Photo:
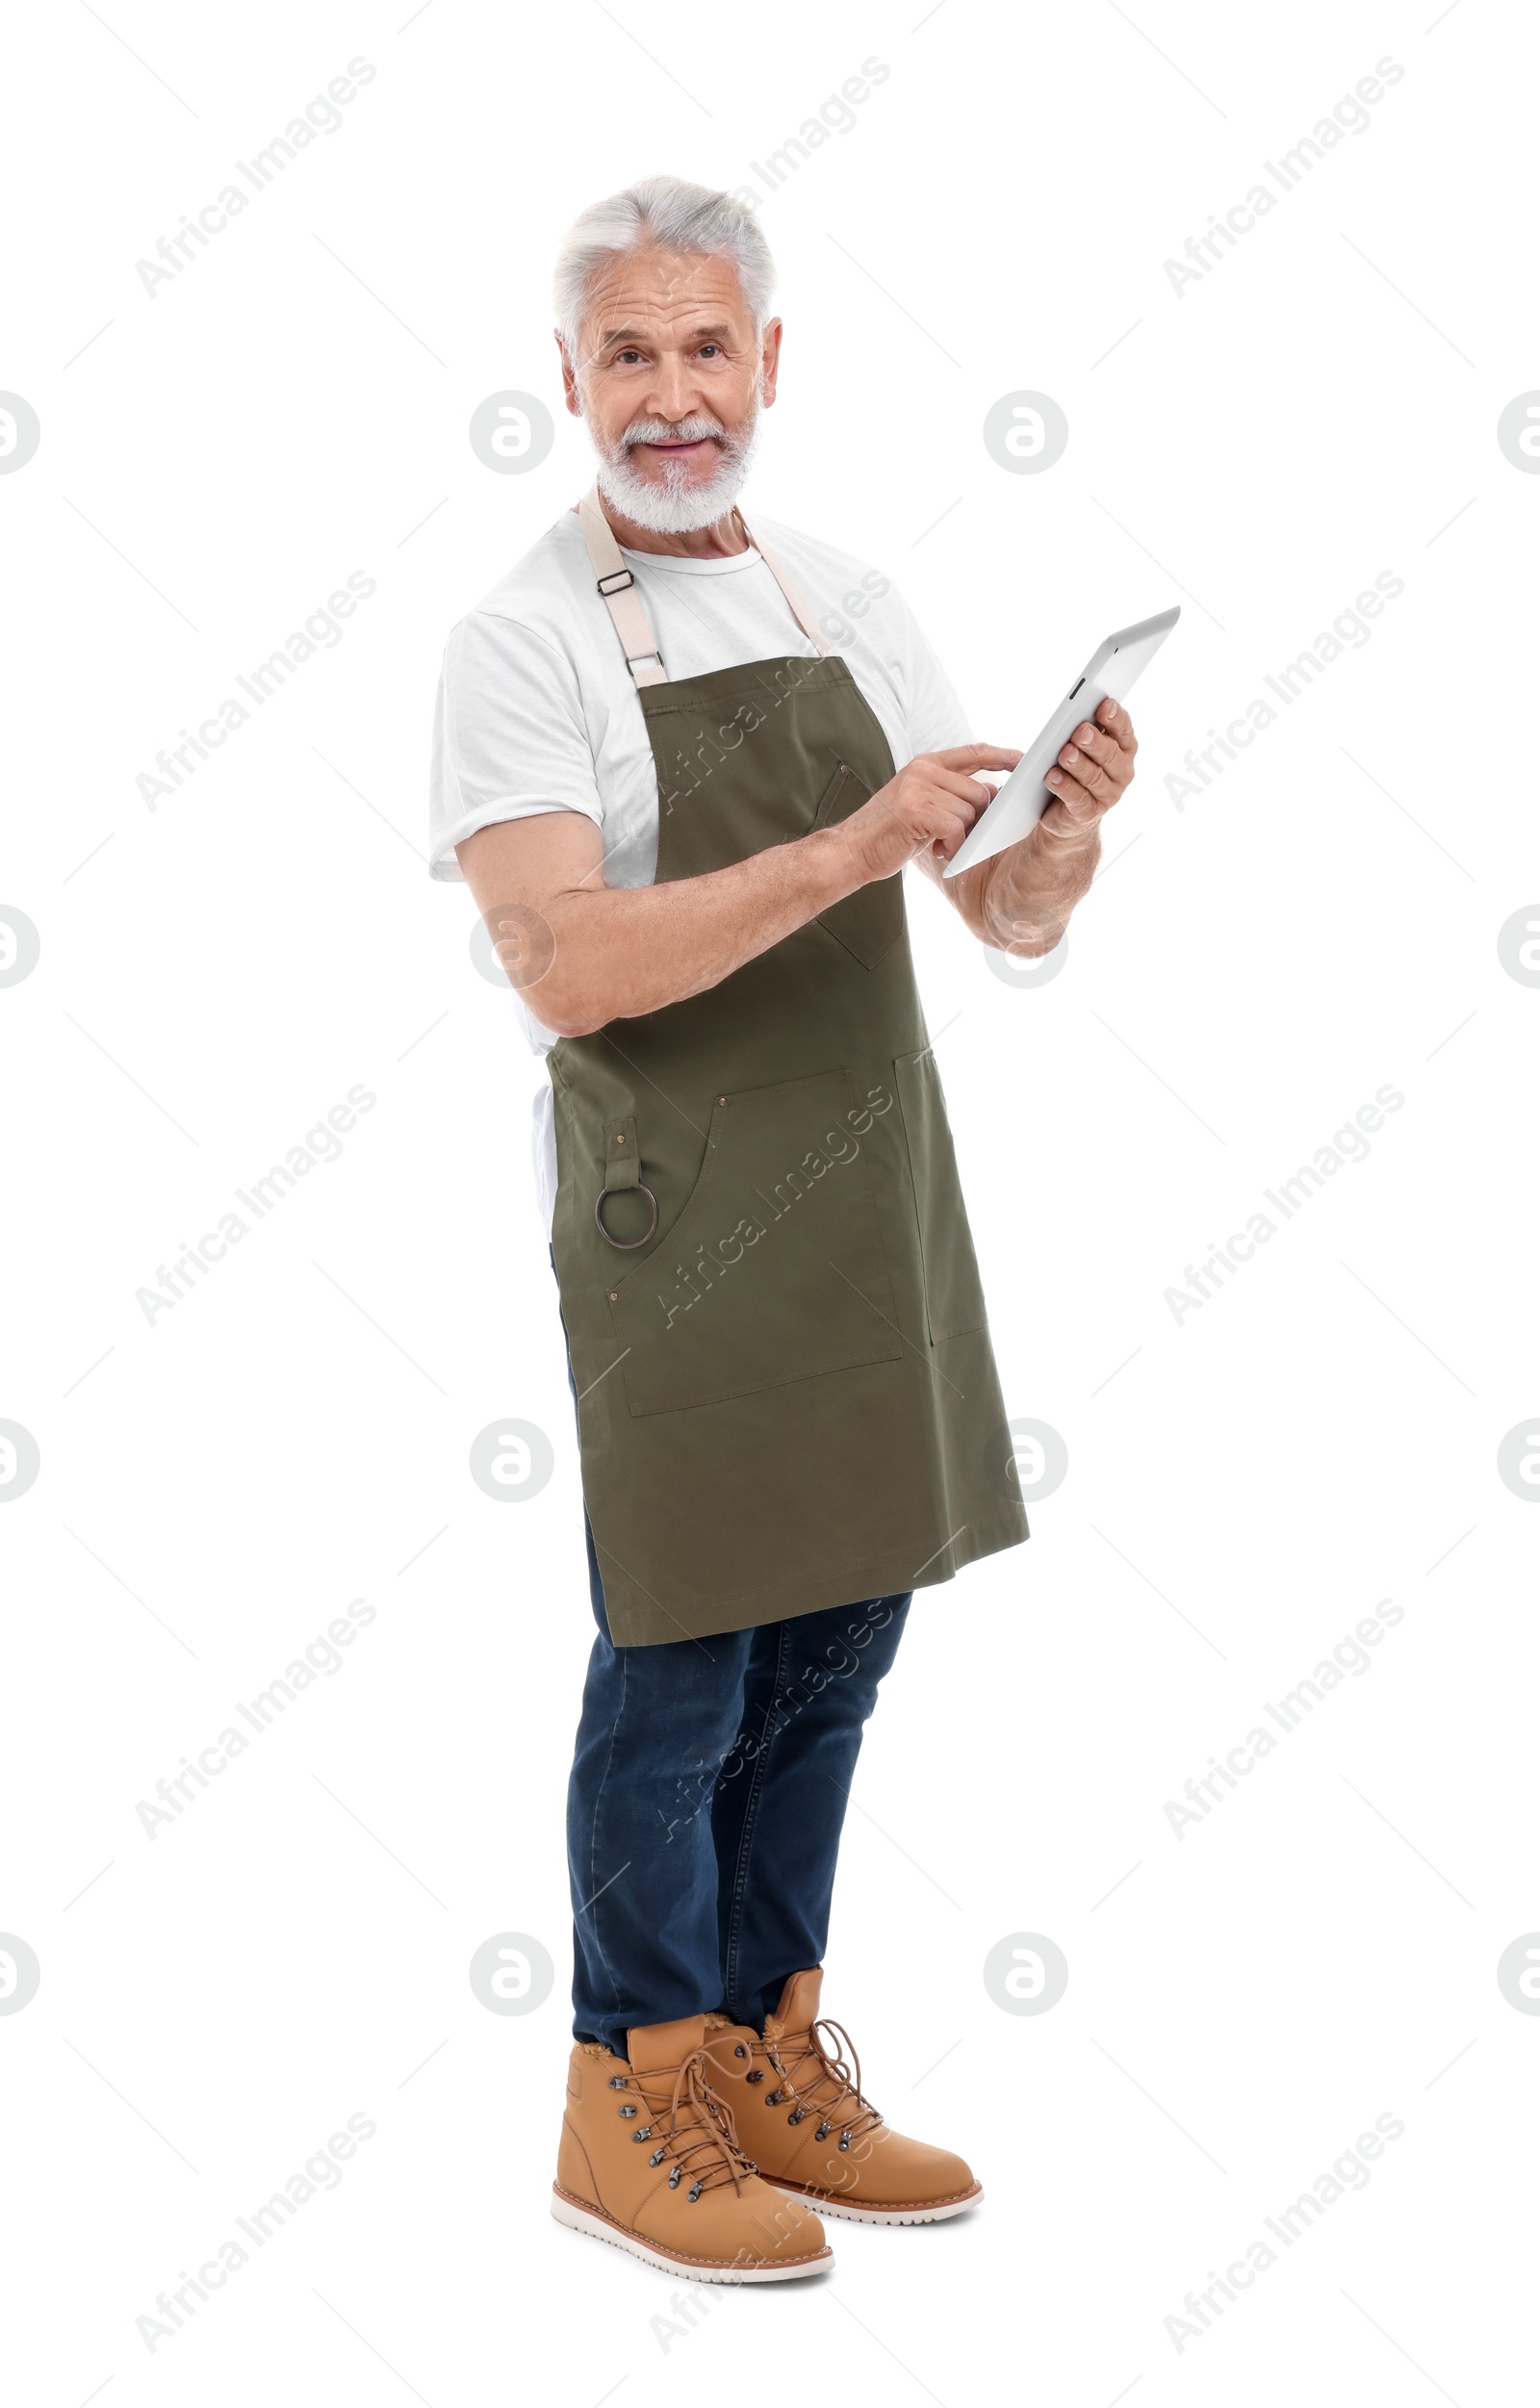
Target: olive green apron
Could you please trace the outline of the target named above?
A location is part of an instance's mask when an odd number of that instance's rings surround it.
[[[911,969],[901,873],[858,890],[706,991],[554,1046],[550,1055],[559,1177],[552,1240],[578,1403],[582,1485],[613,1642],[624,1647],[705,1636],[946,1581],[964,1564],[1026,1539],[1027,1518],[1007,1475],[1012,1450],[942,1093]],[[777,563],[758,546],[819,658],[779,657],[670,682],[595,488],[578,507],[598,583],[630,664],[658,773],[658,884],[714,871],[843,819],[893,777],[895,765],[877,719]]]

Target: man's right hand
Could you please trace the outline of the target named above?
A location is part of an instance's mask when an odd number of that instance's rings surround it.
[[[975,742],[917,756],[835,830],[846,844],[860,885],[891,876],[918,856],[935,876],[940,863],[950,861],[995,789],[968,772],[1014,769],[1022,756],[1019,751]]]

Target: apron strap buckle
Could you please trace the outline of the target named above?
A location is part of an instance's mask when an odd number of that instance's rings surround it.
[[[608,609],[636,689],[669,681],[639,591],[601,503],[597,479],[578,506],[580,526],[596,576],[597,590]],[[834,649],[785,569],[764,546],[757,542],[739,511],[734,514],[747,542],[756,549],[778,584],[794,619],[820,657],[832,657]]]

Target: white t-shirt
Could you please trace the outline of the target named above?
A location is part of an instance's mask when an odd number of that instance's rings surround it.
[[[483,826],[557,809],[578,809],[603,831],[604,883],[629,888],[653,883],[659,813],[655,767],[641,709],[618,636],[601,597],[576,512],[567,511],[448,638],[435,716],[430,792],[430,875],[449,882],[463,879],[452,847]],[[971,738],[959,698],[901,597],[886,576],[829,546],[779,524],[762,522],[763,536],[847,667],[882,727],[897,767],[916,755]],[[625,551],[671,681],[773,657],[817,657],[757,551],[717,559]],[[535,1095],[531,1140],[538,1199],[549,1230],[557,1186],[552,1098],[549,1084]],[[542,1055],[557,1040],[534,1017],[517,998],[530,1045]]]

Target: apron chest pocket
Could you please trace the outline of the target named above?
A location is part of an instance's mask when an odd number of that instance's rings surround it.
[[[632,1416],[683,1410],[852,1368],[897,1360],[903,1353],[863,1145],[856,1127],[861,1117],[847,1071],[840,1069],[719,1098],[713,1107],[702,1170],[674,1225],[646,1260],[609,1291],[609,1308],[622,1377]]]
[[[894,1070],[909,1149],[920,1240],[929,1333],[933,1344],[987,1326],[987,1311],[962,1192],[942,1088],[931,1047],[894,1062]]]

